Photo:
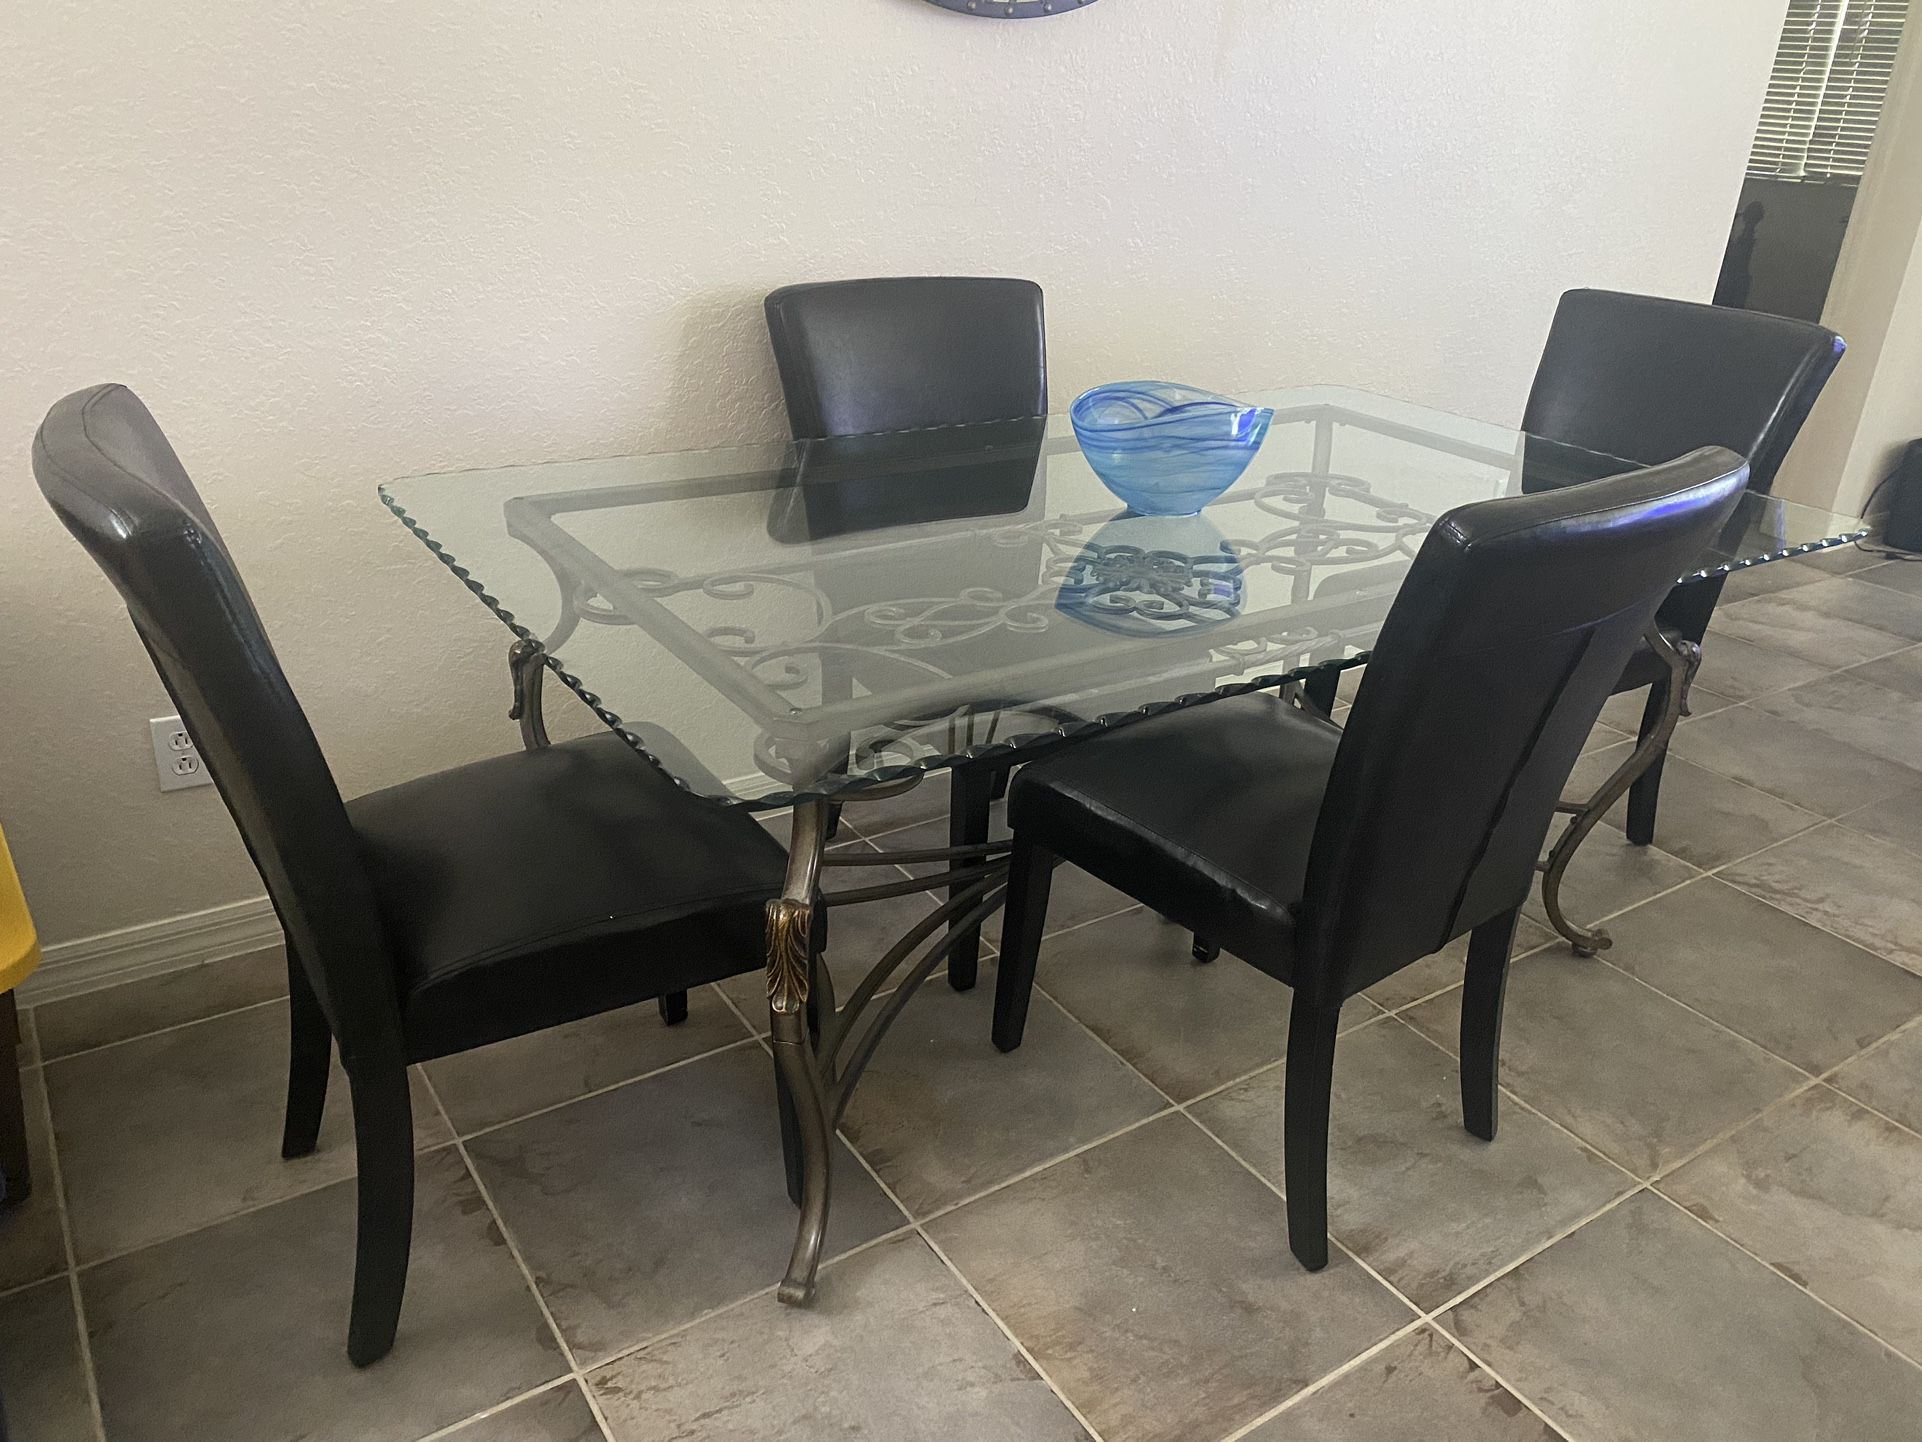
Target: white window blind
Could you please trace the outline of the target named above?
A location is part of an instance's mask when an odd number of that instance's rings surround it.
[[[1790,0],[1748,167],[1749,176],[1814,181],[1855,179],[1862,175],[1893,70],[1908,7],[1907,0]]]

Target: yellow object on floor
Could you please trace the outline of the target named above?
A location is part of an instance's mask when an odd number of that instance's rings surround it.
[[[0,993],[10,991],[26,979],[39,965],[40,951],[32,921],[3,834],[0,834]]]

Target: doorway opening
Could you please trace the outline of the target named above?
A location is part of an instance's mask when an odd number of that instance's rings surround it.
[[[1790,0],[1714,298],[1715,303],[1820,321],[1889,88],[1909,7],[1906,0]]]

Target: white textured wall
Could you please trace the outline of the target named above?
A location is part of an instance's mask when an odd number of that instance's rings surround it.
[[[764,436],[779,424],[757,299],[773,285],[808,277],[949,271],[1027,274],[1047,287],[1056,396],[1115,375],[1153,373],[1227,388],[1324,380],[1356,383],[1498,418],[1515,417],[1557,292],[1587,282],[1703,296],[1711,290],[1783,4],[1774,0],[1106,0],[1081,14],[1023,24],[964,19],[909,0],[204,0],[21,0],[0,25],[0,596],[9,651],[0,688],[0,813],[47,939],[62,940],[254,895],[257,885],[212,791],[156,792],[143,723],[168,708],[110,592],[43,509],[27,470],[28,439],[48,403],[88,382],[124,379],[149,400],[220,518],[346,790],[508,746],[498,626],[373,501],[378,480],[409,471]]]

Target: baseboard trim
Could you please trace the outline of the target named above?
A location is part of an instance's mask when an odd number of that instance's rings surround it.
[[[44,947],[42,965],[18,988],[22,1003],[35,1005],[276,945],[283,939],[278,918],[266,896]]]

